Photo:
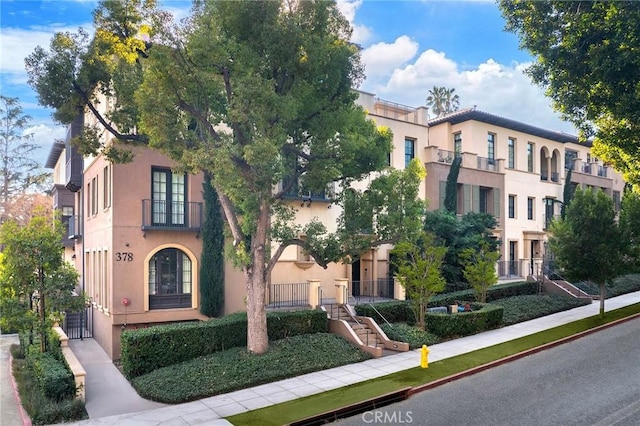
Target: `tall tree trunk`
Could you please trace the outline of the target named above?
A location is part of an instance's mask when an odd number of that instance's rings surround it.
[[[270,210],[267,202],[262,202],[260,209],[256,231],[252,237],[251,248],[251,265],[244,268],[247,290],[247,317],[248,321],[247,338],[247,348],[250,353],[261,354],[267,351],[268,347],[268,337],[265,304],[266,277],[265,273],[266,269],[266,259],[265,254],[270,215]]]

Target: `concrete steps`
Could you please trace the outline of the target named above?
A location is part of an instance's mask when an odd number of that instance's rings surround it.
[[[398,351],[408,351],[408,344],[389,340],[372,318],[366,317],[358,317],[352,307],[347,304],[333,304],[321,308],[326,311],[330,321],[330,331],[343,336],[357,345],[363,350],[371,354],[375,357],[378,357]]]

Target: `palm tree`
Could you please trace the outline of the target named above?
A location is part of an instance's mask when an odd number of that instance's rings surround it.
[[[458,110],[460,101],[459,96],[454,93],[455,89],[448,89],[443,86],[440,87],[434,86],[433,89],[429,90],[429,94],[426,99],[426,104],[437,118],[447,114]]]

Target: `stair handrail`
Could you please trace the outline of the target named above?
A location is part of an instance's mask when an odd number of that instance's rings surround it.
[[[386,324],[393,328],[393,325],[381,314],[373,304],[369,303],[368,305],[383,319]]]
[[[372,334],[372,330],[369,327],[362,324],[355,315],[352,314],[350,310],[345,307],[344,309],[347,313],[349,317],[350,318],[357,324],[362,328],[366,328],[368,330],[366,334],[366,340],[365,345],[369,347],[369,335]],[[346,303],[342,305],[348,305],[348,303]]]
[[[551,269],[550,266],[543,266],[543,277],[552,282],[559,281],[563,281],[567,283],[572,287],[585,294],[588,296],[592,296],[592,295],[578,287],[563,276],[559,272],[558,274],[558,269]],[[554,275],[560,278],[560,280],[553,279],[549,278]]]

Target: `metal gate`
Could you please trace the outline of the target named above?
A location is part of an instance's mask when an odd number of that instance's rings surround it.
[[[79,312],[66,312],[63,322],[62,327],[65,333],[69,339],[80,339],[93,337],[92,333],[93,331],[93,308],[89,307]]]

